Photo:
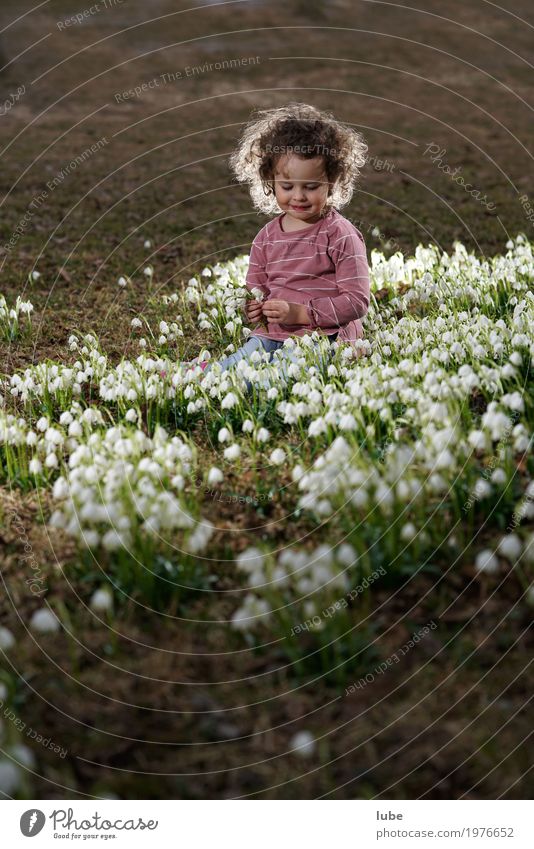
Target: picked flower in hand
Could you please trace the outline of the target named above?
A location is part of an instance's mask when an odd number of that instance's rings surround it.
[[[245,311],[248,319],[252,322],[257,321],[256,327],[263,325],[267,330],[267,321],[261,311],[261,307],[259,306],[264,299],[264,294],[261,289],[254,287],[250,289],[247,287],[245,291]],[[249,314],[249,308],[251,312]]]

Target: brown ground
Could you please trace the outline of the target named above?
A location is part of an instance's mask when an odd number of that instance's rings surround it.
[[[27,92],[0,120],[2,154],[0,244],[6,245],[31,203],[54,177],[91,144],[105,138],[100,150],[47,195],[13,250],[3,253],[2,292],[27,295],[36,306],[36,329],[29,343],[2,347],[4,373],[47,356],[64,358],[67,334],[95,329],[106,349],[117,357],[135,352],[129,340],[129,319],[140,310],[158,318],[158,309],[149,299],[142,269],[148,260],[155,266],[155,291],[173,291],[206,264],[245,252],[264,219],[252,211],[246,190],[231,183],[226,160],[251,109],[302,99],[328,109],[363,132],[374,160],[363,172],[359,191],[344,213],[359,226],[371,251],[390,239],[404,252],[434,241],[448,251],[456,238],[479,252],[494,254],[518,231],[533,235],[518,196],[533,193],[530,156],[532,7],[526,0],[508,0],[503,4],[426,1],[424,11],[384,2],[237,2],[210,8],[161,0],[147,4],[131,0],[60,31],[56,24],[92,4],[51,2],[9,27],[31,4],[4,0],[1,12],[4,97],[24,83]],[[184,615],[200,623],[174,621],[131,607],[115,619],[116,640],[77,603],[88,591],[77,572],[70,585],[52,565],[76,561],[72,545],[48,536],[37,519],[37,497],[3,490],[4,513],[14,504],[47,576],[48,597],[62,599],[73,621],[73,637],[32,639],[18,622],[36,607],[19,570],[20,538],[6,525],[2,575],[9,593],[0,616],[20,637],[14,662],[20,681],[17,709],[25,722],[69,750],[66,759],[33,744],[38,763],[31,796],[53,798],[114,793],[121,797],[203,798],[212,797],[310,798],[328,794],[337,798],[529,798],[533,790],[529,754],[527,616],[515,574],[480,591],[470,586],[470,564],[435,588],[428,577],[415,578],[389,602],[390,591],[372,591],[383,657],[402,645],[416,627],[441,612],[466,588],[427,642],[386,675],[349,697],[330,683],[297,681],[276,646],[254,654],[225,626],[201,621],[231,616],[237,595],[193,598]],[[212,520],[236,531],[225,543],[241,550],[254,536],[243,532],[256,518],[214,501]],[[446,150],[441,160],[462,173],[496,208],[491,213],[424,155],[430,143]],[[321,739],[317,754],[307,761],[286,753],[291,735],[304,727]],[[186,77],[187,66],[258,55],[259,63]],[[185,76],[120,103],[114,95],[177,70]],[[235,576],[223,564],[218,589],[236,588]],[[136,282],[133,291],[117,290],[116,278],[125,272]],[[192,336],[179,356],[196,354],[202,341]],[[39,283],[28,289],[27,274],[34,267],[43,274]],[[154,254],[142,246],[151,237]]]

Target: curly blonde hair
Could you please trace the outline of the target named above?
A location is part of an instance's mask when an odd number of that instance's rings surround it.
[[[254,208],[263,213],[273,215],[281,212],[275,197],[274,184],[274,175],[277,162],[280,156],[287,152],[292,152],[305,158],[323,155],[327,180],[333,184],[327,199],[325,213],[330,207],[341,208],[349,202],[353,193],[356,181],[365,162],[368,148],[361,134],[336,120],[332,114],[305,103],[293,102],[281,107],[255,111],[243,131],[237,147],[229,159],[229,165],[239,183],[248,183]]]

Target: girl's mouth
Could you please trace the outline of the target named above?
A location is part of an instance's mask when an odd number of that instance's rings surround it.
[[[309,206],[303,206],[291,205],[291,208],[297,210],[297,211],[301,211],[305,210],[309,208]]]

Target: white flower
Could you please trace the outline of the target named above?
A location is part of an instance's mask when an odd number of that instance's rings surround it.
[[[19,743],[10,747],[9,754],[21,765],[29,769],[35,768],[36,762],[34,754],[29,747]]]
[[[105,549],[109,551],[112,551],[123,547],[124,543],[123,539],[120,533],[113,528],[106,532],[102,538],[102,544]]]
[[[118,285],[122,288],[126,287],[127,285],[127,279],[123,276],[121,276],[118,280]]]
[[[265,560],[263,553],[257,548],[253,547],[249,547],[237,556],[236,561],[238,568],[248,572],[258,571],[263,569]]]
[[[96,612],[105,612],[111,610],[113,606],[113,596],[109,589],[98,589],[93,594],[90,601],[90,608]]]
[[[231,437],[232,435],[229,429],[225,427],[224,427],[219,430],[218,435],[218,441],[221,443],[227,442]]]
[[[497,558],[491,550],[487,549],[478,553],[475,560],[475,568],[480,572],[484,572],[488,574],[495,574],[499,568],[499,563]]]
[[[409,522],[409,523],[405,524],[401,530],[400,535],[401,539],[405,541],[410,541],[416,537],[417,533],[417,529],[413,523]]]
[[[313,420],[310,424],[308,428],[308,436],[316,436],[326,432],[327,430],[327,423],[323,417],[318,417],[317,419]]]
[[[144,247],[145,249],[149,249],[152,247],[152,243],[150,239],[146,239],[144,242]]]
[[[468,438],[468,443],[472,446],[474,450],[481,451],[486,449],[487,442],[487,438],[484,432],[479,430],[476,430],[469,433]]]
[[[53,612],[47,608],[42,608],[34,612],[29,623],[31,629],[39,633],[53,633],[58,631],[60,627],[59,621]]]
[[[129,408],[131,409],[128,409],[125,415],[125,420],[129,422],[136,422],[137,418],[137,413],[135,409],[133,408]]]
[[[266,428],[262,427],[258,429],[256,434],[256,438],[258,442],[263,443],[267,442],[269,439],[271,434]]]
[[[238,398],[233,392],[229,392],[221,402],[221,409],[232,409],[238,402]]]
[[[83,434],[83,430],[82,426],[80,422],[75,420],[70,423],[68,430],[68,435],[75,438],[79,437]]]
[[[29,463],[29,470],[30,474],[35,475],[39,475],[42,471],[42,465],[41,461],[37,458],[32,458]]]
[[[135,329],[141,327],[142,325],[142,321],[138,318],[136,317],[131,320],[131,327]]]
[[[286,454],[284,450],[280,448],[276,448],[278,449],[273,450],[269,458],[270,462],[276,465],[281,465],[285,462],[286,458]]]
[[[225,459],[231,460],[235,460],[240,456],[241,452],[240,446],[235,443],[227,447],[223,452]]]
[[[153,275],[153,268],[150,266],[146,266],[148,267],[145,267],[143,272],[144,276],[150,279]]]
[[[290,750],[302,757],[309,757],[313,755],[316,749],[316,741],[313,735],[308,731],[302,731],[295,734],[290,741]]]
[[[349,543],[344,543],[339,546],[335,552],[335,556],[338,563],[343,566],[349,567],[355,565],[358,558],[354,549]]]
[[[12,633],[9,629],[0,626],[0,650],[7,651],[12,648],[15,644],[15,640]]]
[[[522,552],[522,544],[521,540],[517,534],[512,533],[503,537],[500,541],[498,547],[499,553],[513,565],[520,557]]]
[[[45,466],[48,468],[56,468],[58,465],[58,460],[57,456],[54,452],[50,452],[46,457],[45,462]]]
[[[215,467],[211,467],[209,471],[207,481],[209,485],[218,484],[224,480],[224,474],[219,468]]]
[[[12,796],[18,789],[21,779],[21,773],[19,767],[15,765],[12,761],[4,760],[0,760],[0,791],[7,796]]]

